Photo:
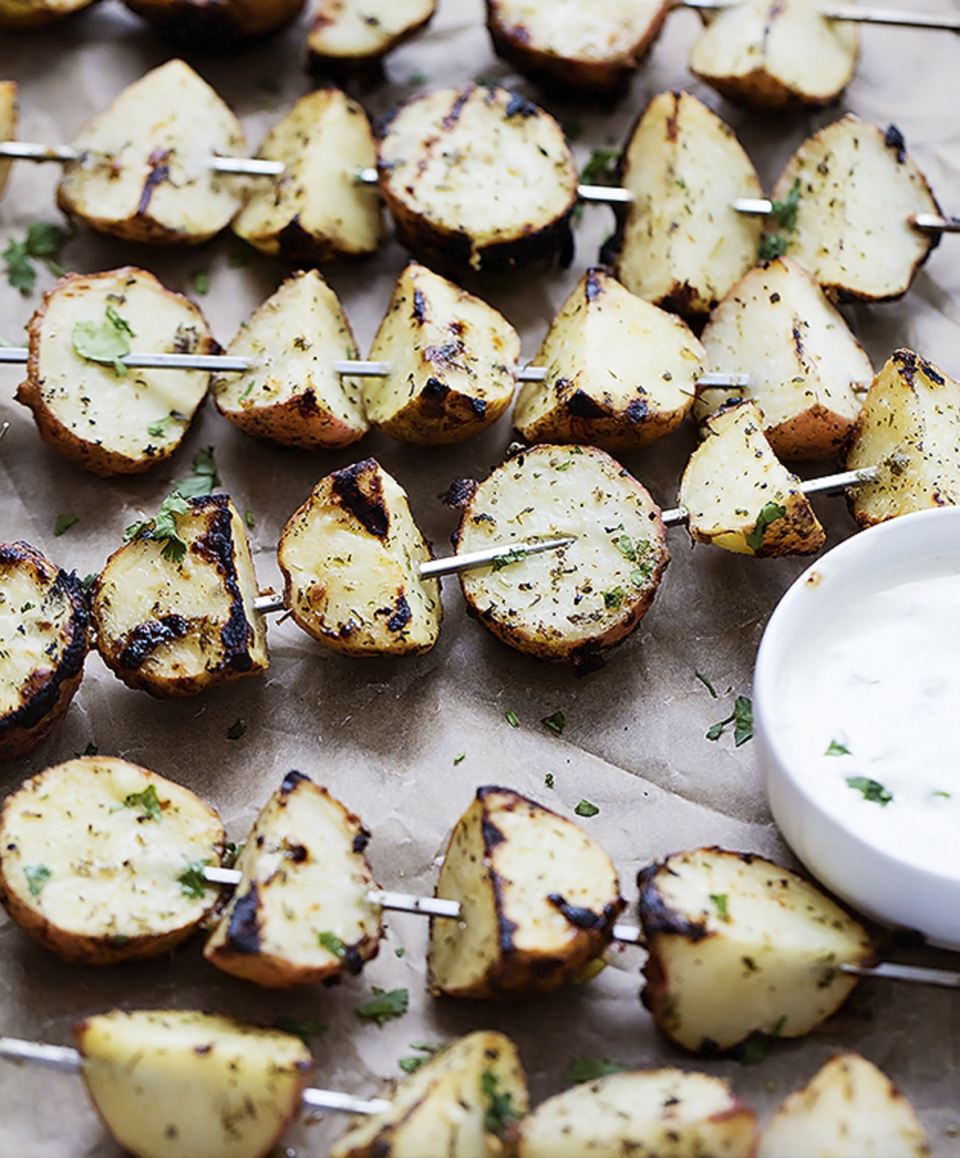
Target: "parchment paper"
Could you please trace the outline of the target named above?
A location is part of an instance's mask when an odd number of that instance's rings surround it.
[[[188,785],[218,807],[237,841],[287,770],[297,768],[326,785],[373,829],[369,854],[382,886],[429,892],[447,834],[481,783],[503,783],[569,815],[582,797],[600,807],[584,824],[615,858],[627,900],[635,900],[635,871],[658,856],[707,843],[789,859],[763,799],[751,743],[736,750],[729,734],[711,744],[704,734],[749,689],[755,651],[768,615],[806,560],[759,562],[700,546],[671,531],[673,561],[649,615],[600,672],[584,679],[505,649],[465,616],[455,580],[444,581],[446,616],[438,646],[418,659],[349,661],[322,650],[288,621],[270,624],[270,672],[183,702],[159,702],[125,687],[91,654],[82,688],[58,732],[34,753],[0,766],[0,791],[8,794],[30,775],[96,745]],[[268,1024],[281,1014],[318,1018],[330,1028],[316,1043],[317,1084],[365,1095],[380,1094],[414,1041],[447,1039],[476,1027],[502,1028],[517,1040],[536,1101],[558,1090],[568,1058],[585,1053],[637,1068],[677,1063],[724,1075],[763,1116],[839,1048],[856,1048],[886,1071],[916,1105],[938,1155],[960,1155],[957,1074],[960,998],[955,992],[866,981],[839,1014],[805,1039],[780,1043],[761,1066],[691,1061],[659,1037],[638,999],[640,950],[612,951],[609,968],[588,985],[512,1007],[430,999],[424,992],[426,923],[394,914],[378,960],[338,988],[272,992],[230,978],[204,963],[196,940],[169,959],[102,970],[67,966],[0,916],[0,1033],[67,1043],[77,1017],[117,1006],[205,1008]],[[421,528],[444,552],[456,518],[436,498],[458,476],[484,477],[511,441],[506,419],[477,442],[423,451],[375,435],[338,454],[281,451],[260,446],[226,423],[208,402],[174,461],[138,479],[104,481],[73,467],[40,441],[26,411],[11,400],[20,370],[0,367],[0,417],[12,426],[0,449],[0,539],[25,539],[80,575],[99,569],[131,521],[153,512],[199,448],[213,444],[225,489],[257,518],[252,538],[260,584],[280,586],[274,551],[281,527],[323,474],[372,454],[405,485]],[[947,33],[865,28],[860,71],[838,107],[787,119],[763,119],[734,108],[691,78],[684,62],[700,21],[692,12],[675,12],[624,100],[611,110],[550,100],[495,59],[482,24],[481,0],[443,0],[431,29],[390,57],[383,86],[353,92],[376,114],[421,85],[462,84],[480,75],[499,78],[557,114],[569,129],[581,165],[595,147],[618,145],[649,98],[668,87],[691,89],[733,125],[769,187],[800,140],[849,109],[880,125],[896,121],[947,212],[960,212],[960,39]],[[68,25],[26,35],[0,34],[0,75],[21,85],[21,140],[65,142],[121,88],[173,54],[115,0],[105,2]],[[227,235],[197,250],[160,250],[104,239],[84,229],[64,253],[69,266],[90,272],[132,262],[198,299],[222,344],[286,272],[266,257],[232,269],[238,243]],[[0,1069],[0,1154],[39,1158],[112,1158],[119,1153],[87,1102],[79,1079],[4,1065]],[[946,237],[903,302],[846,311],[877,365],[898,345],[910,346],[955,376],[960,375],[959,241]],[[237,111],[253,146],[311,85],[302,65],[305,20],[264,45],[232,57],[189,59]],[[569,271],[528,270],[481,285],[481,292],[521,330],[525,360],[532,358],[552,317],[613,226],[608,208],[586,206]],[[406,256],[390,240],[371,262],[325,268],[366,351]],[[0,208],[0,238],[21,237],[32,221],[54,221],[55,167],[19,163]],[[680,471],[695,441],[692,426],[624,461],[666,508],[674,505]],[[341,1116],[303,1118],[285,1138],[286,1154],[318,1158],[346,1126]],[[354,1015],[373,985],[410,988],[410,1012],[379,1029]],[[0,284],[0,333],[14,343],[52,277],[44,271],[28,297]],[[817,499],[831,545],[854,531],[841,499]],[[560,709],[568,723],[559,737],[539,721]],[[957,12],[949,0],[916,0],[923,11]],[[59,539],[52,532],[61,512],[80,520]],[[209,271],[210,292],[198,298],[192,275]],[[226,731],[239,718],[247,732],[231,742]],[[948,955],[925,951],[917,959],[950,963]],[[715,685],[716,701],[694,674],[700,671]]]

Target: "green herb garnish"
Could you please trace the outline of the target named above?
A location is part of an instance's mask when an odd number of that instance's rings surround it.
[[[343,959],[345,952],[344,942],[334,933],[327,931],[317,933],[318,942],[321,946],[338,959]]]
[[[865,800],[885,806],[893,800],[893,794],[877,781],[866,777],[851,777],[846,779],[846,783],[852,788],[861,792]]]
[[[254,513],[249,509],[244,512],[244,522],[247,528],[251,530],[255,528],[256,522]]]
[[[512,710],[505,711],[505,718],[510,726],[515,728],[519,727],[519,719],[516,713]]]
[[[581,799],[574,809],[575,814],[582,817],[592,817],[598,814],[600,810],[599,807],[590,802],[585,799]]]
[[[72,344],[77,354],[90,361],[112,366],[116,377],[123,377],[128,369],[122,359],[131,352],[130,338],[136,336],[130,325],[116,310],[112,305],[106,305],[106,320],[101,322],[80,321],[75,324],[72,333]]]
[[[228,740],[234,741],[240,739],[245,733],[247,728],[244,722],[238,718],[227,730],[225,735]]]
[[[617,587],[611,590],[603,592],[604,607],[608,610],[616,610],[620,608],[626,596],[625,592],[621,587]]]
[[[488,1101],[484,1114],[484,1127],[486,1132],[502,1139],[510,1123],[517,1119],[518,1115],[514,1108],[512,1094],[499,1090],[499,1079],[497,1074],[491,1070],[486,1070],[481,1075],[481,1091]]]
[[[202,871],[209,862],[208,858],[190,862],[184,872],[177,878],[184,895],[194,900],[203,898],[207,883]]]
[[[55,277],[62,276],[65,271],[55,260],[64,246],[76,236],[77,230],[71,223],[67,231],[52,223],[38,222],[28,226],[24,241],[18,242],[8,238],[8,245],[2,256],[6,264],[8,284],[25,295],[33,290],[36,279],[36,271],[31,263],[35,260],[41,260]]]
[[[327,1026],[315,1019],[299,1019],[287,1016],[281,1016],[274,1021],[273,1028],[299,1038],[309,1047],[309,1038],[318,1037],[326,1032]]]
[[[195,454],[192,462],[194,474],[179,481],[175,492],[183,498],[189,498],[210,495],[221,482],[216,466],[213,447],[207,447],[200,450]]]
[[[770,215],[775,218],[779,226],[788,232],[793,232],[796,228],[796,217],[801,194],[801,182],[799,177],[794,180],[785,201],[772,201]]]
[[[714,699],[718,698],[717,693],[709,679],[699,671],[695,671],[695,676],[706,688]]]
[[[207,294],[210,289],[210,276],[208,271],[204,270],[197,270],[192,275],[192,281],[196,293],[202,296]]]
[[[638,562],[638,554],[633,542],[628,535],[623,535],[615,541],[615,545],[622,555],[631,562]]]
[[[151,784],[140,793],[133,793],[126,796],[123,801],[123,807],[139,809],[143,817],[156,821],[160,821],[162,814],[162,807],[157,795],[155,786]]]
[[[842,743],[834,739],[829,744],[824,754],[830,756],[852,755],[851,751]]]
[[[739,747],[753,737],[752,702],[747,696],[737,696],[733,713],[727,718],[712,725],[707,731],[706,738],[712,741],[717,741],[731,722],[735,725],[734,738],[735,746]]]
[[[419,1057],[412,1056],[399,1059],[398,1064],[402,1071],[408,1074],[415,1072],[419,1068],[443,1047],[442,1043],[421,1042],[409,1044],[409,1048],[418,1051],[424,1055]]]
[[[553,773],[546,773],[544,779],[545,786],[551,789],[555,788],[555,779]]]
[[[54,536],[60,536],[72,527],[78,521],[78,517],[71,514],[61,514],[57,516],[54,527]]]
[[[525,559],[527,554],[526,549],[513,547],[507,553],[495,557],[491,562],[491,568],[493,572],[497,572],[507,566]]]
[[[28,883],[28,888],[31,895],[35,897],[39,896],[44,886],[51,877],[51,870],[46,866],[41,864],[32,866],[25,866],[23,870]]]
[[[761,1063],[767,1058],[774,1043],[780,1036],[787,1021],[787,1016],[783,1014],[771,1028],[769,1032],[755,1031],[737,1047],[735,1053],[738,1061],[744,1065],[753,1065]]]
[[[388,1019],[402,1016],[407,1010],[409,1002],[409,995],[408,990],[404,988],[387,991],[377,987],[373,987],[374,998],[357,1008],[356,1013],[362,1019],[374,1021],[381,1028]]]
[[[709,899],[714,905],[720,919],[726,921],[729,919],[728,914],[728,896],[725,894],[711,894]]]
[[[228,868],[232,868],[235,864],[243,848],[243,842],[237,842],[227,841],[224,845],[224,850],[221,859],[221,867]]]
[[[785,517],[787,512],[786,508],[773,502],[764,505],[759,513],[753,531],[746,537],[746,544],[752,551],[758,551],[762,547],[766,528],[774,522]]]
[[[565,715],[562,710],[558,710],[550,716],[542,718],[541,722],[549,729],[558,735],[562,734],[566,723]]]
[[[618,183],[618,165],[621,155],[621,150],[616,147],[606,149],[594,149],[588,162],[583,166],[580,176],[581,183],[610,186]]]
[[[759,261],[769,261],[785,255],[787,250],[788,243],[786,238],[780,234],[771,234],[763,237],[758,245],[757,254]]]
[[[176,563],[181,562],[186,552],[186,543],[179,537],[175,515],[189,513],[190,507],[176,490],[163,501],[154,517],[133,524],[127,527],[124,533],[124,541],[129,541],[142,535],[164,543],[162,550],[162,556],[165,560]]]
[[[466,753],[464,752],[460,752],[454,757],[453,762],[454,766],[458,765],[465,759]]]
[[[608,1075],[626,1072],[626,1067],[597,1058],[585,1056],[579,1056],[571,1059],[562,1076],[562,1081],[568,1084],[579,1084],[584,1082],[593,1081]]]

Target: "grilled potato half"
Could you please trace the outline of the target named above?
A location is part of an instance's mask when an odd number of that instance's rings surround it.
[[[690,409],[704,356],[703,348],[683,321],[634,295],[602,269],[588,269],[554,320],[535,358],[535,364],[547,368],[544,382],[526,382],[519,391],[513,424],[528,442],[582,442],[613,450],[641,447],[673,431]]]
[[[960,441],[960,384],[943,373],[939,368],[910,351],[901,348],[889,358],[868,391],[846,455],[846,468],[878,467],[877,480],[849,490],[848,503],[857,523],[863,528],[913,511],[960,504],[960,463],[956,452]]]
[[[841,971],[838,966],[868,964],[874,955],[867,931],[835,903],[791,871],[751,854],[707,848],[673,855],[640,871],[638,877],[640,917],[648,946],[643,999],[661,1030],[678,1044],[693,1052],[732,1048],[757,1032],[793,1038],[807,1033],[836,1011],[856,984],[856,978]]]
[[[456,1041],[438,1053],[399,1083],[390,1108],[361,1121],[330,1149],[329,1158],[423,1158],[442,1155],[446,1158],[494,1158],[505,1153],[504,1142],[512,1137],[515,1121],[527,1113],[528,1099],[525,1074],[514,1044],[500,1032],[478,1031]]]
[[[819,0],[744,0],[716,14],[701,13],[707,26],[692,47],[689,70],[734,103],[767,110],[795,110],[828,104],[837,98],[852,78],[859,57],[860,39],[857,24],[824,17]]]
[[[0,544],[0,759],[21,756],[42,742],[63,718],[81,681],[88,648],[87,639],[88,615],[87,603],[77,575],[59,569],[28,543]]]
[[[347,656],[420,654],[435,644],[443,614],[438,579],[420,577],[420,565],[431,558],[430,549],[414,521],[403,488],[371,458],[322,478],[309,498],[287,522],[278,547],[278,562],[285,579],[284,602],[301,628],[324,645]]]
[[[291,771],[260,813],[235,866],[243,875],[227,908],[204,948],[205,958],[224,971],[272,988],[307,984],[359,973],[365,961],[376,957],[383,932],[380,907],[367,901],[367,892],[377,887],[364,851],[370,834],[340,802],[300,772]]]
[[[551,88],[575,89],[601,97],[617,97],[624,92],[637,68],[659,34],[672,5],[670,0],[564,0],[545,4],[540,0],[486,0],[487,24],[496,53],[525,74]]]
[[[569,257],[572,245],[569,220],[576,200],[578,176],[575,161],[558,122],[536,105],[504,89],[474,86],[466,89],[443,89],[415,96],[397,108],[383,124],[378,157],[381,190],[394,220],[399,241],[436,269],[463,267],[489,272],[522,265],[560,253]]]
[[[415,261],[410,263],[401,274],[370,350],[370,359],[388,362],[391,370],[385,377],[365,379],[363,386],[364,407],[370,423],[393,437],[421,445],[438,445],[462,441],[487,429],[506,411],[513,397],[520,346],[519,335],[506,319],[483,301]]]
[[[156,518],[140,524],[132,539],[113,554],[91,588],[91,616],[95,645],[108,667],[126,684],[160,698],[192,695],[218,684],[263,671],[268,667],[265,618],[253,608],[258,588],[242,518],[226,495],[209,495],[180,501],[170,515],[175,524],[176,539],[159,535]]]
[[[432,993],[461,997],[508,999],[549,991],[575,978],[587,963],[600,955],[611,940],[613,926],[624,905],[615,868],[604,850],[576,824],[510,789],[490,786],[478,788],[474,801],[453,830],[438,877],[436,896],[461,902],[461,920],[431,917],[428,956],[428,984]]]
[[[618,1073],[576,1087],[546,1100],[519,1124],[518,1158],[621,1158],[625,1155],[655,1155],[659,1158],[694,1158],[701,1155],[721,1155],[725,1158],[755,1158],[758,1131],[756,1115],[733,1095],[727,1082],[712,1076],[670,1068],[653,1071]]]
[[[302,1093],[314,1066],[309,1050],[297,1037],[275,1030],[253,1027],[222,1016],[193,1011],[163,1010],[112,1012],[85,1018],[75,1026],[75,1040],[83,1059],[82,1076],[94,1107],[122,1148],[139,1158],[195,1158],[202,1155],[224,1158],[264,1158],[299,1113]]]
[[[0,901],[25,931],[66,960],[101,965],[167,953],[189,935],[211,911],[219,893],[201,877],[204,865],[219,865],[226,835],[217,813],[191,791],[148,770],[120,759],[96,756],[75,758],[27,780],[5,803],[0,818]]]
[[[376,165],[376,146],[368,117],[361,105],[336,88],[322,88],[304,96],[268,134],[256,156],[285,163],[285,170],[280,176],[253,186],[232,226],[236,234],[260,250],[300,264],[366,256],[376,252],[381,238],[382,216],[377,190],[357,180],[358,172]]]
[[[541,445],[511,457],[477,486],[465,503],[457,536],[458,554],[517,540],[574,536],[576,541],[556,550],[524,556],[522,551],[506,554],[490,566],[460,573],[460,583],[470,613],[506,644],[544,659],[574,662],[583,673],[601,664],[599,652],[624,638],[635,628],[651,604],[669,557],[660,512],[644,487],[605,452],[593,447]]]
[[[378,65],[387,54],[426,26],[436,12],[437,0],[365,0],[361,6],[351,0],[318,0],[312,11],[307,36],[308,66],[312,71],[340,76],[367,70]]]
[[[917,230],[908,220],[915,214],[942,214],[923,173],[907,154],[903,134],[892,124],[885,130],[848,115],[804,141],[787,164],[771,193],[775,201],[786,202],[796,182],[799,194],[794,230],[784,232],[786,254],[808,270],[833,298],[884,301],[903,296],[916,273],[940,240],[940,233]]]
[[[98,0],[0,0],[0,27],[25,28],[55,23],[81,11]]]
[[[245,156],[247,151],[243,127],[228,107],[209,85],[183,61],[174,59],[152,70],[122,91],[107,109],[94,116],[74,139],[81,158],[66,164],[56,193],[60,209],[87,222],[93,229],[138,242],[199,244],[227,226],[240,204],[238,179],[212,170],[210,156]]]
[[[0,81],[0,142],[15,141],[18,121],[17,84],[12,81]],[[2,196],[9,178],[12,161],[0,161],[0,198]],[[2,17],[0,17],[0,25],[2,25]]]
[[[622,184],[634,195],[611,247],[618,250],[614,273],[627,289],[638,296],[685,317],[702,320],[755,261],[762,230],[762,219],[735,212],[734,199],[763,197],[757,172],[731,129],[695,97],[683,92],[665,92],[655,97],[640,118],[625,147],[622,164]]]
[[[206,392],[210,375],[201,370],[127,368],[120,359],[135,345],[139,352],[213,354],[219,349],[200,310],[184,296],[167,289],[148,271],[127,267],[93,275],[66,274],[47,292],[28,326],[29,352],[26,380],[17,388],[16,399],[32,411],[41,437],[71,461],[103,477],[144,472],[174,454]]]
[[[191,46],[204,45],[215,48],[226,42],[258,40],[294,21],[304,4],[304,0],[123,0],[126,6],[153,26],[166,37]]]
[[[266,442],[309,449],[336,449],[359,440],[370,427],[363,411],[359,381],[338,374],[333,368],[334,361],[359,358],[359,349],[338,298],[316,269],[293,274],[256,310],[228,347],[228,355],[247,358],[253,363],[249,371],[216,375],[211,384],[217,407],[225,417],[247,433]]]
[[[777,458],[763,432],[760,412],[752,401],[742,400],[728,402],[723,409],[706,420],[703,440],[691,457],[681,478],[678,501],[689,515],[688,530],[695,541],[715,545],[737,553],[763,557],[813,553],[825,544],[825,533],[800,486],[800,480],[788,471]]]
[[[910,1104],[877,1067],[856,1053],[846,1052],[834,1057],[817,1072],[807,1086],[791,1095],[781,1104],[760,1140],[758,1158],[880,1158],[927,1158],[930,1152],[925,1132]]]

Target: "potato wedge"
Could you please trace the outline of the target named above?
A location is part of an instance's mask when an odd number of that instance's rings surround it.
[[[635,628],[651,604],[669,557],[660,513],[647,491],[604,451],[592,447],[543,445],[531,448],[506,461],[475,489],[465,505],[456,539],[459,554],[526,538],[576,536],[576,541],[557,550],[529,556],[505,556],[498,564],[461,573],[460,582],[469,613],[506,644],[547,660],[572,661],[584,673],[602,664],[599,652],[624,638]]]
[[[893,124],[884,130],[848,115],[806,140],[786,165],[773,190],[772,199],[785,202],[796,182],[800,182],[795,229],[784,233],[785,253],[807,269],[833,298],[883,301],[898,298],[907,291],[916,273],[939,242],[940,234],[916,230],[907,220],[914,214],[941,214],[940,208],[923,174],[908,155],[902,133]]]
[[[528,442],[582,442],[610,449],[630,449],[643,446],[675,430],[691,407],[705,352],[684,321],[633,295],[600,267],[587,271],[562,307],[546,335],[533,363],[547,368],[546,381],[525,383],[519,391],[513,425]]]
[[[258,40],[285,26],[294,20],[304,5],[304,0],[124,0],[125,6],[144,19],[166,37],[188,45],[200,45],[216,48],[226,42]]]
[[[21,28],[29,28],[58,22],[80,12],[98,0],[0,0],[0,27]]]
[[[860,37],[856,23],[825,18],[820,0],[742,0],[726,10],[705,17],[706,27],[692,47],[689,70],[732,102],[759,109],[783,111],[822,106],[836,99],[852,78],[859,57]]]
[[[202,880],[203,865],[219,865],[226,835],[217,813],[188,789],[122,759],[96,756],[78,758],[48,769],[27,781],[6,800],[0,819],[0,899],[15,921],[43,945],[66,960],[101,965],[167,953],[194,931],[213,909],[219,891]]]
[[[115,1011],[82,1019],[74,1029],[77,1046],[83,1058],[82,1076],[99,1115],[122,1147],[139,1158],[264,1158],[300,1111],[302,1094],[314,1065],[309,1050],[298,1038],[278,1031],[248,1026],[227,1017],[199,1012],[161,1009],[148,1011]]]
[[[315,269],[293,274],[258,308],[229,345],[228,355],[249,358],[254,364],[250,371],[215,375],[211,384],[217,407],[223,416],[247,433],[266,442],[309,449],[336,449],[359,440],[370,427],[362,407],[360,382],[334,372],[334,361],[359,358],[359,348],[337,296]]]
[[[417,262],[410,262],[400,276],[370,350],[370,360],[388,362],[392,370],[383,378],[367,378],[363,384],[364,409],[371,424],[394,438],[422,445],[439,445],[462,441],[487,429],[506,411],[513,397],[520,346],[520,337],[508,321],[488,304]]]
[[[689,513],[688,529],[694,541],[715,545],[737,553],[763,557],[813,553],[825,543],[825,533],[800,486],[800,481],[780,463],[763,433],[761,415],[753,401],[733,401],[706,420],[703,441],[690,458],[680,482],[678,504]]]
[[[569,218],[576,202],[578,177],[574,160],[559,123],[537,106],[505,89],[474,86],[466,89],[443,89],[415,96],[400,106],[383,125],[378,157],[381,189],[401,243],[434,268],[469,267],[487,272],[520,266],[558,253],[572,254]]]
[[[57,204],[66,213],[83,219],[95,230],[139,242],[199,244],[215,235],[229,223],[240,204],[238,179],[213,171],[209,162],[211,155],[246,156],[246,143],[242,125],[213,89],[183,61],[174,59],[152,70],[121,92],[109,107],[92,118],[76,137],[73,145],[82,152],[81,159],[66,164],[57,191]]]
[[[219,350],[199,309],[184,296],[166,289],[151,273],[130,267],[90,275],[66,274],[47,292],[28,326],[29,352],[26,380],[17,388],[16,399],[32,411],[41,437],[71,461],[102,477],[142,473],[174,454],[206,393],[209,377],[206,371],[126,368],[116,359],[133,348],[138,352],[214,354]]]
[[[487,24],[496,53],[526,75],[550,88],[576,89],[595,96],[616,97],[624,93],[637,68],[657,37],[672,6],[670,0],[559,0],[486,0]]]
[[[670,1069],[614,1074],[573,1088],[546,1100],[519,1124],[518,1158],[621,1158],[625,1155],[655,1155],[659,1158],[693,1158],[700,1155],[722,1155],[726,1158],[755,1158],[758,1131],[756,1114],[734,1096],[726,1081],[709,1075]]]
[[[91,619],[95,645],[106,665],[126,684],[159,698],[192,695],[213,686],[264,671],[268,666],[265,619],[254,607],[258,586],[242,518],[227,496],[218,494],[182,500],[170,514],[176,526],[176,540],[158,535],[156,518],[141,523],[130,541],[111,555],[91,590]]]
[[[12,81],[0,81],[0,142],[11,141],[15,140],[18,120],[17,83]],[[12,161],[0,161],[0,198],[3,194],[10,174]],[[0,24],[2,24],[2,16],[0,16]]]
[[[420,577],[420,564],[431,558],[430,549],[412,518],[404,489],[371,458],[322,478],[309,498],[287,522],[278,547],[278,562],[285,579],[284,602],[301,628],[324,645],[349,656],[414,655],[426,651],[436,642],[443,613],[438,579]]]
[[[753,166],[732,130],[696,98],[684,92],[666,92],[655,97],[641,116],[624,149],[621,183],[634,194],[612,248],[618,249],[614,273],[630,292],[691,319],[703,319],[743,274],[754,265],[763,225],[760,219],[737,213],[731,205],[736,198],[762,198],[760,181]]]
[[[788,258],[778,258],[750,271],[734,285],[714,311],[702,335],[708,373],[734,371],[749,374],[749,386],[734,390],[712,387],[698,388],[694,412],[701,419],[714,411],[730,396],[752,398],[762,413],[764,433],[779,458],[787,460],[820,459],[834,456],[848,438],[861,406],[853,386],[871,381],[874,373],[870,360],[841,315],[808,272]]]
[[[236,864],[243,877],[204,949],[206,959],[224,971],[270,988],[309,984],[359,973],[366,961],[376,957],[383,932],[380,908],[367,900],[368,891],[377,887],[364,851],[370,835],[358,819],[324,789],[299,772],[291,771],[260,813]]]
[[[638,876],[640,918],[648,946],[643,1000],[661,1030],[676,1043],[693,1052],[730,1049],[757,1032],[784,1037],[802,1036],[835,1012],[856,985],[856,978],[839,970],[841,964],[863,965],[872,961],[872,946],[866,930],[835,903],[793,872],[751,854],[707,848],[671,856],[642,870]]]
[[[761,1136],[758,1158],[927,1158],[930,1152],[925,1132],[912,1107],[880,1070],[858,1054],[847,1051],[834,1057],[817,1072],[807,1086],[786,1098]]]
[[[311,264],[337,259],[364,257],[377,251],[381,237],[382,217],[377,190],[358,181],[357,173],[376,164],[376,147],[370,122],[362,106],[337,88],[322,88],[304,96],[268,134],[256,156],[285,163],[283,175],[254,185],[231,227],[238,236],[262,251],[296,263]]]
[[[526,1114],[528,1103],[525,1074],[513,1043],[502,1034],[494,1031],[478,1031],[452,1043],[399,1083],[390,1109],[360,1121],[330,1151],[329,1158],[424,1158],[442,1155],[446,1158],[493,1158],[504,1153],[503,1141],[511,1136],[514,1121]]]
[[[879,472],[876,481],[848,490],[848,504],[858,524],[863,528],[914,511],[960,503],[960,463],[956,452],[960,441],[960,385],[932,364],[907,349],[896,350],[876,377],[867,394],[846,455],[847,469],[876,466]]]
[[[87,650],[88,606],[76,573],[62,571],[26,542],[0,544],[0,760],[22,755],[40,744],[63,718],[82,679]]]
[[[318,0],[312,11],[307,36],[308,66],[312,71],[340,76],[366,70],[378,64],[392,50],[421,31],[431,20],[436,10],[438,0],[365,0],[361,6],[351,0]]]
[[[587,963],[600,955],[609,943],[616,918],[625,906],[614,866],[602,848],[575,823],[508,789],[490,786],[478,788],[474,801],[453,829],[438,877],[435,895],[461,902],[461,920],[431,917],[428,956],[428,986],[433,993],[460,997],[510,999],[550,991],[575,978]]]

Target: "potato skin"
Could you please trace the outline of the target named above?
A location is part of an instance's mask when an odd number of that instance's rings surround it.
[[[199,44],[214,49],[223,42],[254,41],[273,33],[291,22],[303,7],[305,0],[124,0],[126,7],[147,21],[166,38],[187,44]]]
[[[94,4],[98,0],[38,0],[0,0],[0,28],[29,29],[55,23],[69,18]]]

